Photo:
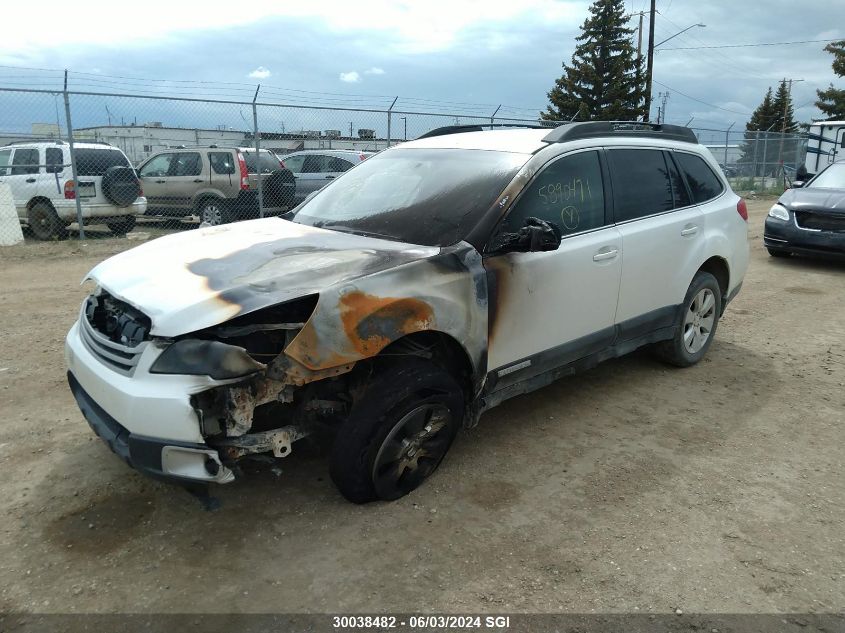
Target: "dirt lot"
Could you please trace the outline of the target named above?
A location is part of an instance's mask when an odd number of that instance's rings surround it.
[[[762,221],[771,201],[751,202],[751,264],[742,293],[728,309],[706,361],[688,370],[669,369],[640,352],[516,399],[485,415],[477,429],[461,435],[438,473],[423,488],[398,502],[357,507],[344,501],[328,480],[324,449],[299,447],[277,473],[261,469],[246,481],[217,489],[223,508],[208,513],[182,491],[144,479],[124,466],[88,429],[65,383],[62,344],[86,290],[78,281],[95,263],[135,242],[112,240],[25,245],[0,251],[0,555],[0,611],[71,612],[284,612],[288,611],[589,612],[595,611],[830,612],[845,606],[845,266],[799,259],[772,260],[761,246]]]

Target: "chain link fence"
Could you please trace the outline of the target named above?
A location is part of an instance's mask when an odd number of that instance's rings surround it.
[[[443,126],[468,124],[491,125],[537,125],[538,120],[504,116],[497,110],[484,116],[468,104],[468,113],[429,112],[406,106],[400,97],[380,108],[278,103],[256,91],[251,101],[71,90],[41,90],[0,88],[0,244],[11,244],[25,237],[42,240],[133,235],[137,237],[287,213],[307,196],[373,153]],[[694,128],[700,142],[709,147],[737,191],[782,192],[804,160],[804,136]]]

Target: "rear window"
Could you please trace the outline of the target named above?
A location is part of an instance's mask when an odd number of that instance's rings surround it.
[[[279,159],[269,152],[261,152],[260,157],[262,173],[267,173],[280,170],[281,167]],[[255,157],[255,151],[243,151],[248,173],[257,173]]]
[[[120,150],[114,149],[84,148],[78,148],[74,150],[77,164],[77,174],[80,176],[101,176],[105,174],[106,170],[114,166],[127,167],[132,167],[126,157]]]
[[[215,174],[235,174],[235,164],[233,156],[231,152],[209,152],[208,155],[209,161],[212,169]]]
[[[723,190],[722,183],[703,159],[696,155],[679,152],[675,152],[675,157],[679,166],[686,178],[694,203],[703,203],[720,195]]]

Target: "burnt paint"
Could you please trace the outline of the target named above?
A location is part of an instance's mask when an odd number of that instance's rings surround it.
[[[435,329],[435,317],[431,306],[423,301],[413,298],[378,297],[359,291],[355,291],[343,295],[340,300],[339,308],[344,329],[348,338],[358,353],[365,357],[373,356],[393,341],[412,333],[426,330]]]

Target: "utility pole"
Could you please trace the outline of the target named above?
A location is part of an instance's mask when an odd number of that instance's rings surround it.
[[[654,37],[656,6],[656,0],[650,0],[650,11],[649,34],[647,58],[646,89],[643,120],[648,122],[650,114],[652,84],[653,64],[654,44]]]
[[[783,165],[783,158],[784,138],[787,131],[787,120],[788,108],[791,98],[791,90],[793,81],[797,82],[804,81],[803,79],[796,79],[796,80],[784,78],[783,83],[787,85],[787,90],[786,97],[784,101],[784,105],[782,125],[779,149],[779,161],[780,165]]]

